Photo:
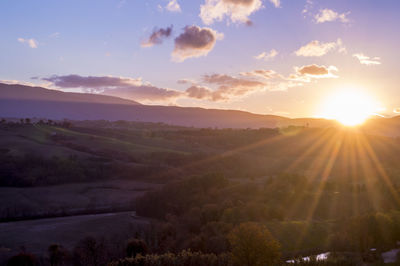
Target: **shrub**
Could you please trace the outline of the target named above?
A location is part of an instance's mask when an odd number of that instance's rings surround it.
[[[233,229],[229,236],[229,240],[232,247],[232,253],[234,261],[239,265],[248,266],[274,265],[280,258],[280,244],[276,241],[265,227],[256,223],[250,223],[243,223]]]
[[[126,246],[126,253],[127,257],[136,257],[138,254],[145,255],[147,254],[148,249],[146,244],[143,240],[134,238],[133,239],[129,239]]]

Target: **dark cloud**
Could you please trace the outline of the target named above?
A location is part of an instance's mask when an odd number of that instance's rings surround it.
[[[197,26],[186,26],[183,33],[178,36],[175,40],[175,46],[172,55],[174,61],[181,62],[188,58],[195,57],[199,57],[207,55],[213,48],[217,40],[222,39],[223,35],[209,28],[201,28]]]
[[[172,24],[170,27],[158,29],[154,29],[152,33],[147,40],[143,41],[141,45],[143,47],[149,47],[153,46],[157,44],[161,44],[163,40],[164,39],[170,37],[172,33],[173,28]]]
[[[211,85],[215,85],[217,86],[215,90],[209,88],[204,86],[193,85],[186,90],[187,96],[193,98],[201,99],[205,99],[213,101],[217,101],[228,100],[235,97],[244,96],[252,92],[265,89],[265,83],[256,80],[252,80],[241,78],[220,74],[213,74],[211,75],[204,75],[202,81]]]
[[[337,77],[331,72],[334,71],[338,71],[338,69],[334,66],[328,66],[330,67],[323,66],[319,66],[315,64],[304,66],[296,69],[297,70],[297,74],[303,76],[309,76],[318,78],[322,78]]]
[[[176,82],[179,84],[195,84],[196,82],[194,80],[188,79],[181,79]]]
[[[43,78],[41,79],[52,83],[56,86],[63,89],[78,88],[85,92],[100,93],[100,94],[116,96],[124,98],[128,98],[133,100],[162,101],[179,97],[183,93],[181,92],[164,88],[160,88],[144,82],[140,78],[134,79],[130,78],[106,76],[87,76],[71,75],[59,76],[55,75],[48,78]]]
[[[310,66],[304,66],[299,69],[298,68],[298,73],[300,73],[302,75],[311,75],[315,76],[322,75],[326,75],[329,73],[328,69],[324,66],[312,65],[308,65]]]
[[[206,99],[211,100],[215,97],[213,97],[214,92],[210,89],[206,87],[202,86],[197,86],[193,85],[186,90],[187,96],[191,98],[202,99]]]
[[[236,5],[246,6],[250,6],[256,1],[254,0],[222,0],[222,2],[228,3]]]
[[[54,75],[50,77],[41,79],[43,80],[51,82],[56,86],[62,88],[94,88],[115,87],[134,85],[142,84],[142,80],[140,78],[136,79],[108,76],[83,76],[77,75],[71,74],[73,75],[68,75],[60,76]]]
[[[142,85],[140,86],[133,86],[123,87],[112,89],[106,89],[103,94],[115,96],[125,98],[136,100],[163,101],[180,97],[182,93],[178,91],[162,88],[157,87],[152,85]]]
[[[250,27],[254,25],[253,21],[249,20],[248,20],[245,22],[246,26]]]
[[[310,82],[314,79],[319,78],[335,78],[339,77],[332,72],[334,71],[338,71],[338,70],[335,66],[331,66],[327,67],[322,65],[323,66],[319,66],[315,64],[311,64],[313,65],[309,65],[300,67],[295,67],[296,73],[292,74],[288,77],[288,80],[293,81],[307,83],[305,82]]]

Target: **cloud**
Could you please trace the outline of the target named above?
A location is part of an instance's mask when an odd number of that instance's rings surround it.
[[[314,4],[313,0],[306,0],[305,6],[304,7],[302,11],[302,15],[303,13],[305,18],[306,15],[309,15],[311,9],[313,9]]]
[[[277,8],[281,7],[281,5],[280,0],[270,0],[271,3]]]
[[[201,28],[197,26],[186,26],[183,33],[178,36],[175,40],[175,45],[174,49],[172,53],[172,59],[177,62],[181,62],[189,58],[196,57],[206,56],[213,48],[217,40],[221,40],[224,35],[213,30],[205,27]]]
[[[394,113],[399,114],[400,114],[400,107],[398,108],[394,108],[393,111]]]
[[[324,55],[331,51],[346,52],[346,49],[343,44],[341,39],[340,38],[335,42],[330,42],[324,43],[317,40],[312,41],[304,46],[298,49],[295,53],[297,56],[312,57],[319,57]]]
[[[266,91],[285,91],[290,88],[303,86],[307,83],[322,78],[338,78],[333,72],[339,70],[333,66],[319,66],[314,64],[300,67],[295,67],[295,72],[287,77],[273,70],[267,69],[259,69],[246,72],[241,72],[239,77],[225,74],[218,74],[204,75],[199,83],[192,80],[183,79],[178,82],[181,84],[191,84],[185,91],[187,97],[197,99],[213,101],[229,101],[247,96],[254,93]]]
[[[271,59],[272,59],[278,55],[278,51],[277,51],[274,49],[273,49],[268,52],[263,52],[258,55],[253,58],[255,58],[259,60],[263,60],[267,61]]]
[[[225,17],[229,17],[230,21],[235,22],[245,23],[249,21],[249,16],[254,12],[258,10],[263,6],[261,0],[205,0],[205,4],[200,6],[200,17],[205,24],[209,25],[217,21],[222,21]]]
[[[137,101],[151,101],[149,102],[158,101],[166,101],[178,98],[182,96],[181,92],[174,90],[162,88],[157,87],[150,84],[144,84],[140,86],[135,86],[121,87],[113,89],[107,89],[103,90],[102,94],[120,97],[130,99]]]
[[[176,1],[178,0],[170,0],[168,4],[164,7],[169,11],[172,12],[181,12],[181,8],[178,2]]]
[[[311,64],[313,65],[309,65],[295,68],[296,72],[296,74],[290,76],[290,79],[295,80],[307,82],[311,81],[310,80],[310,78],[334,78],[338,77],[331,72],[335,71],[339,71],[338,70],[335,66],[328,66],[330,67],[323,66],[319,66],[315,64]]]
[[[37,48],[38,47],[38,43],[35,39],[31,38],[31,39],[18,38],[17,40],[21,43],[25,43],[29,45],[29,47],[33,48]]]
[[[141,44],[142,47],[151,47],[157,44],[161,44],[163,40],[164,39],[170,37],[172,32],[173,27],[171,24],[171,26],[164,29],[163,28],[159,29],[154,29],[152,33],[147,40],[143,41]]]
[[[379,65],[381,64],[380,59],[381,61],[380,57],[374,57],[372,58],[361,53],[356,53],[358,54],[353,54],[353,57],[357,58],[361,64],[368,65]]]
[[[203,86],[200,86],[194,85],[186,89],[187,97],[192,98],[204,100],[216,101],[227,100],[229,96],[226,96],[222,95],[220,90],[218,90],[214,91],[207,87]]]
[[[60,34],[59,32],[55,32],[51,34],[50,37],[53,38],[57,38],[61,35]]]
[[[258,77],[265,79],[282,78],[284,77],[273,70],[269,70],[257,69],[259,70],[255,70],[248,72],[243,72],[239,73],[243,76]]]
[[[108,76],[89,76],[71,75],[59,76],[55,75],[47,78],[42,78],[42,80],[49,81],[55,86],[63,89],[80,88],[83,92],[96,93],[115,96],[140,101],[164,101],[176,98],[182,95],[182,92],[165,88],[159,88],[147,82],[143,82],[141,78],[132,78]]]
[[[203,75],[201,82],[208,85],[198,85],[195,81],[187,80],[183,79],[181,84],[190,83],[191,85],[185,92],[187,97],[197,99],[212,101],[228,101],[237,98],[242,97],[254,92],[259,91],[265,90],[265,83],[261,81],[244,78],[236,77],[224,74],[214,74],[210,75]],[[209,86],[215,87],[213,89],[209,87]]]
[[[56,86],[62,88],[99,88],[110,87],[133,86],[138,86],[143,83],[141,78],[135,78],[137,79],[120,77],[108,76],[88,76],[72,75],[68,75],[62,76],[54,75],[47,78],[42,78],[42,80],[51,82]]]
[[[340,14],[330,9],[321,9],[314,17],[316,23],[322,23],[326,22],[339,21],[343,23],[345,23],[349,22],[349,19],[347,17],[348,14],[350,14],[350,12]]]
[[[234,77],[229,75],[223,74],[214,74],[210,75],[204,75],[203,77],[203,81],[210,84],[217,84],[221,86],[240,87],[257,87],[262,86],[265,84],[259,81],[258,81]]]
[[[33,86],[37,86],[34,83],[21,81],[15,80],[0,80],[0,84],[16,85]]]
[[[180,79],[176,82],[179,84],[196,84],[196,81],[195,81],[191,79]]]
[[[202,81],[207,84],[216,86],[216,89],[212,91],[205,87],[201,87],[195,86],[197,90],[198,95],[202,95],[206,98],[213,101],[230,100],[230,99],[245,96],[251,93],[265,90],[266,85],[264,82],[257,80],[236,77],[224,74],[214,74],[210,75],[205,75],[202,77]],[[194,88],[191,89],[194,90]]]

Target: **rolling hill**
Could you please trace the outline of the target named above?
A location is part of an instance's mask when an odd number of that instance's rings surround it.
[[[325,119],[305,118],[292,119],[273,115],[264,115],[235,110],[229,110],[209,109],[189,107],[143,105],[135,101],[109,96],[95,94],[64,92],[32,86],[0,84],[0,117],[9,118],[42,118],[58,120],[66,119],[75,120],[105,120],[114,121],[121,120],[143,122],[163,123],[182,126],[204,128],[210,127],[223,128],[267,128],[286,127],[291,125],[298,126],[325,127],[338,126],[337,122]],[[369,133],[394,137],[400,135],[400,117],[382,118],[377,117],[368,121],[362,128]]]
[[[136,102],[116,97],[101,95],[64,92],[29,86],[0,84],[0,116],[17,118],[32,117],[52,119],[91,120],[108,120],[112,121],[121,120],[145,122],[161,122],[175,125],[201,127],[218,127],[245,128],[276,127],[281,123],[290,119],[271,115],[259,115],[241,111],[229,110],[222,110],[168,106],[158,106],[142,105]]]
[[[52,90],[40,87],[35,87],[27,86],[16,84],[8,84],[0,83],[0,99],[4,100],[26,100],[33,101],[56,102],[64,102],[85,103],[110,104],[141,105],[137,102],[133,101],[116,97],[96,94],[84,93],[62,92],[63,91]]]

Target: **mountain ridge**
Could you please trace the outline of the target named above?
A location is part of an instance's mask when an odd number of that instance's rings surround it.
[[[112,104],[127,104],[140,105],[140,103],[134,101],[113,96],[104,95],[87,93],[66,92],[55,90],[45,88],[37,86],[29,86],[17,84],[12,84],[0,83],[0,99],[30,100],[54,101],[65,102],[82,102]]]
[[[151,105],[143,105],[134,101],[111,96],[56,91],[40,87],[34,87],[22,85],[12,85],[0,83],[0,117],[17,118],[44,118],[58,120],[66,119],[75,120],[107,120],[114,121],[121,120],[143,122],[163,123],[180,126],[210,128],[274,128],[292,126],[326,127],[337,126],[338,122],[330,120],[314,118],[290,118],[272,115],[257,114],[239,110],[207,109],[196,107],[186,107]],[[391,118],[372,118],[359,128],[372,133],[389,136],[400,136],[400,116]]]

